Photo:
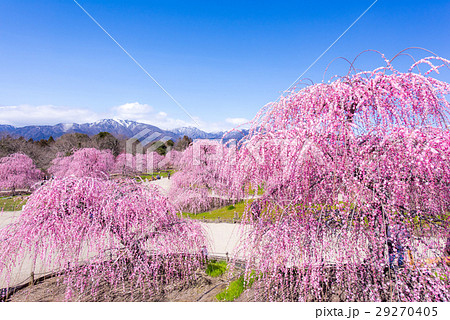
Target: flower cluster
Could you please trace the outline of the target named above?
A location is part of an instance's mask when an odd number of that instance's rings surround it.
[[[30,258],[33,263],[33,269],[38,270],[56,271],[63,276],[67,300],[77,300],[86,295],[90,295],[95,299],[111,299],[110,294],[115,291],[120,293],[127,288],[127,293],[145,298],[150,298],[158,294],[165,285],[192,279],[195,271],[202,262],[200,253],[205,240],[201,227],[194,222],[180,218],[171,204],[154,189],[142,185],[130,180],[118,182],[88,177],[78,178],[72,176],[64,178],[51,180],[31,195],[18,221],[0,230],[0,278],[9,280],[13,274],[17,274],[20,262]]]
[[[106,179],[114,166],[115,160],[110,150],[100,150],[93,148],[85,148],[74,151],[72,155],[67,156],[61,155],[55,158],[52,162],[49,172],[56,177],[65,177],[69,176],[82,177],[93,177]]]
[[[39,181],[43,176],[42,172],[36,168],[31,158],[24,154],[19,153],[15,153],[6,157],[0,158],[0,190],[8,190],[25,188],[27,189],[31,187]]]

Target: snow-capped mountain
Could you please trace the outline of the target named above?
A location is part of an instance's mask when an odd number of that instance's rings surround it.
[[[180,136],[185,135],[194,139],[220,139],[224,138],[226,140],[234,139],[239,140],[248,134],[248,130],[234,131],[226,133],[225,131],[208,133],[194,127],[183,127],[181,128],[174,129],[170,131]]]
[[[216,135],[213,133],[208,133],[194,127],[183,127],[181,128],[177,128],[170,131],[179,136],[183,136],[185,135],[189,137],[196,137],[192,139],[207,139],[216,138],[212,136]]]
[[[31,138],[34,140],[47,139],[51,136],[55,139],[67,133],[82,133],[90,135],[94,135],[100,132],[108,132],[119,138],[128,138],[135,137],[139,139],[145,138],[152,135],[158,139],[166,140],[171,139],[175,140],[185,135],[193,139],[219,139],[223,137],[224,132],[208,133],[193,127],[187,127],[170,130],[164,130],[152,125],[126,120],[103,119],[92,123],[76,124],[78,123],[62,123],[51,126],[34,126],[16,127],[8,125],[0,125],[0,135],[10,135],[14,137],[22,136],[27,139]],[[229,139],[241,139],[246,133],[234,133],[226,138]]]

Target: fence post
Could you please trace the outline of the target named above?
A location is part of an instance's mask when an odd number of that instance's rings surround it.
[[[229,255],[227,251],[226,253],[226,261],[228,264],[229,260]]]
[[[35,282],[34,276],[34,272],[32,270],[30,277],[31,278],[30,281],[30,285],[33,286],[34,286]]]

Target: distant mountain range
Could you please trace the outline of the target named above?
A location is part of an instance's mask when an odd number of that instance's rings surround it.
[[[185,135],[193,139],[221,139],[226,132],[221,132],[209,133],[193,127],[186,127],[169,130],[164,130],[152,125],[137,122],[128,120],[124,120],[104,119],[97,122],[80,124],[74,123],[62,123],[54,125],[16,127],[8,125],[0,125],[0,136],[9,135],[13,137],[17,137],[21,136],[27,139],[39,140],[43,139],[47,139],[51,136],[55,139],[67,133],[83,133],[91,136],[103,132],[108,132],[119,138],[130,138],[135,137],[140,140],[146,139],[150,137],[153,140],[174,140],[181,138]],[[241,132],[233,132],[227,135],[226,140],[233,139],[239,140],[249,133],[246,129]]]

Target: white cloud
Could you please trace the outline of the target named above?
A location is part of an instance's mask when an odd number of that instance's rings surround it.
[[[143,104],[136,102],[132,103],[128,103],[118,106],[112,108],[115,117],[126,120],[136,120],[140,119],[144,117],[153,111],[152,107],[146,104]]]
[[[207,132],[227,131],[249,121],[244,118],[228,118],[224,121],[216,122],[205,121],[196,116],[193,120],[184,120],[171,117],[166,112],[157,110],[148,104],[142,104],[138,102],[133,102],[113,107],[106,113],[97,113],[87,109],[56,106],[51,105],[35,106],[29,105],[7,106],[0,106],[0,124],[7,124],[15,126],[40,125],[53,125],[59,123],[88,123],[107,118],[126,120],[130,120],[150,124],[167,130],[182,127],[196,127]]]
[[[146,104],[142,104],[138,102],[128,103],[112,108],[112,114],[110,117],[117,119],[128,120],[132,120],[153,125],[167,130],[182,127],[198,127],[202,130],[208,132],[227,131],[235,127],[249,122],[249,120],[242,118],[228,118],[224,121],[220,122],[207,122],[197,117],[187,120],[178,119],[171,117],[164,111],[158,111]]]
[[[249,120],[245,118],[228,118],[225,120],[228,124],[229,123],[233,125],[238,126],[246,123],[250,121]]]
[[[163,129],[172,129],[178,127],[188,126],[192,126],[193,122],[188,122],[180,119],[176,119],[169,117],[167,113],[162,111],[157,111],[152,107],[146,104],[142,104],[138,102],[128,103],[118,106],[112,108],[109,117],[116,119],[127,120],[133,120],[138,122],[150,124],[159,127]]]
[[[50,125],[69,122],[82,123],[96,121],[100,117],[95,113],[86,109],[82,109],[48,105],[37,106],[27,105],[19,105],[17,106],[0,106],[0,124],[7,124],[16,126],[37,125]]]

